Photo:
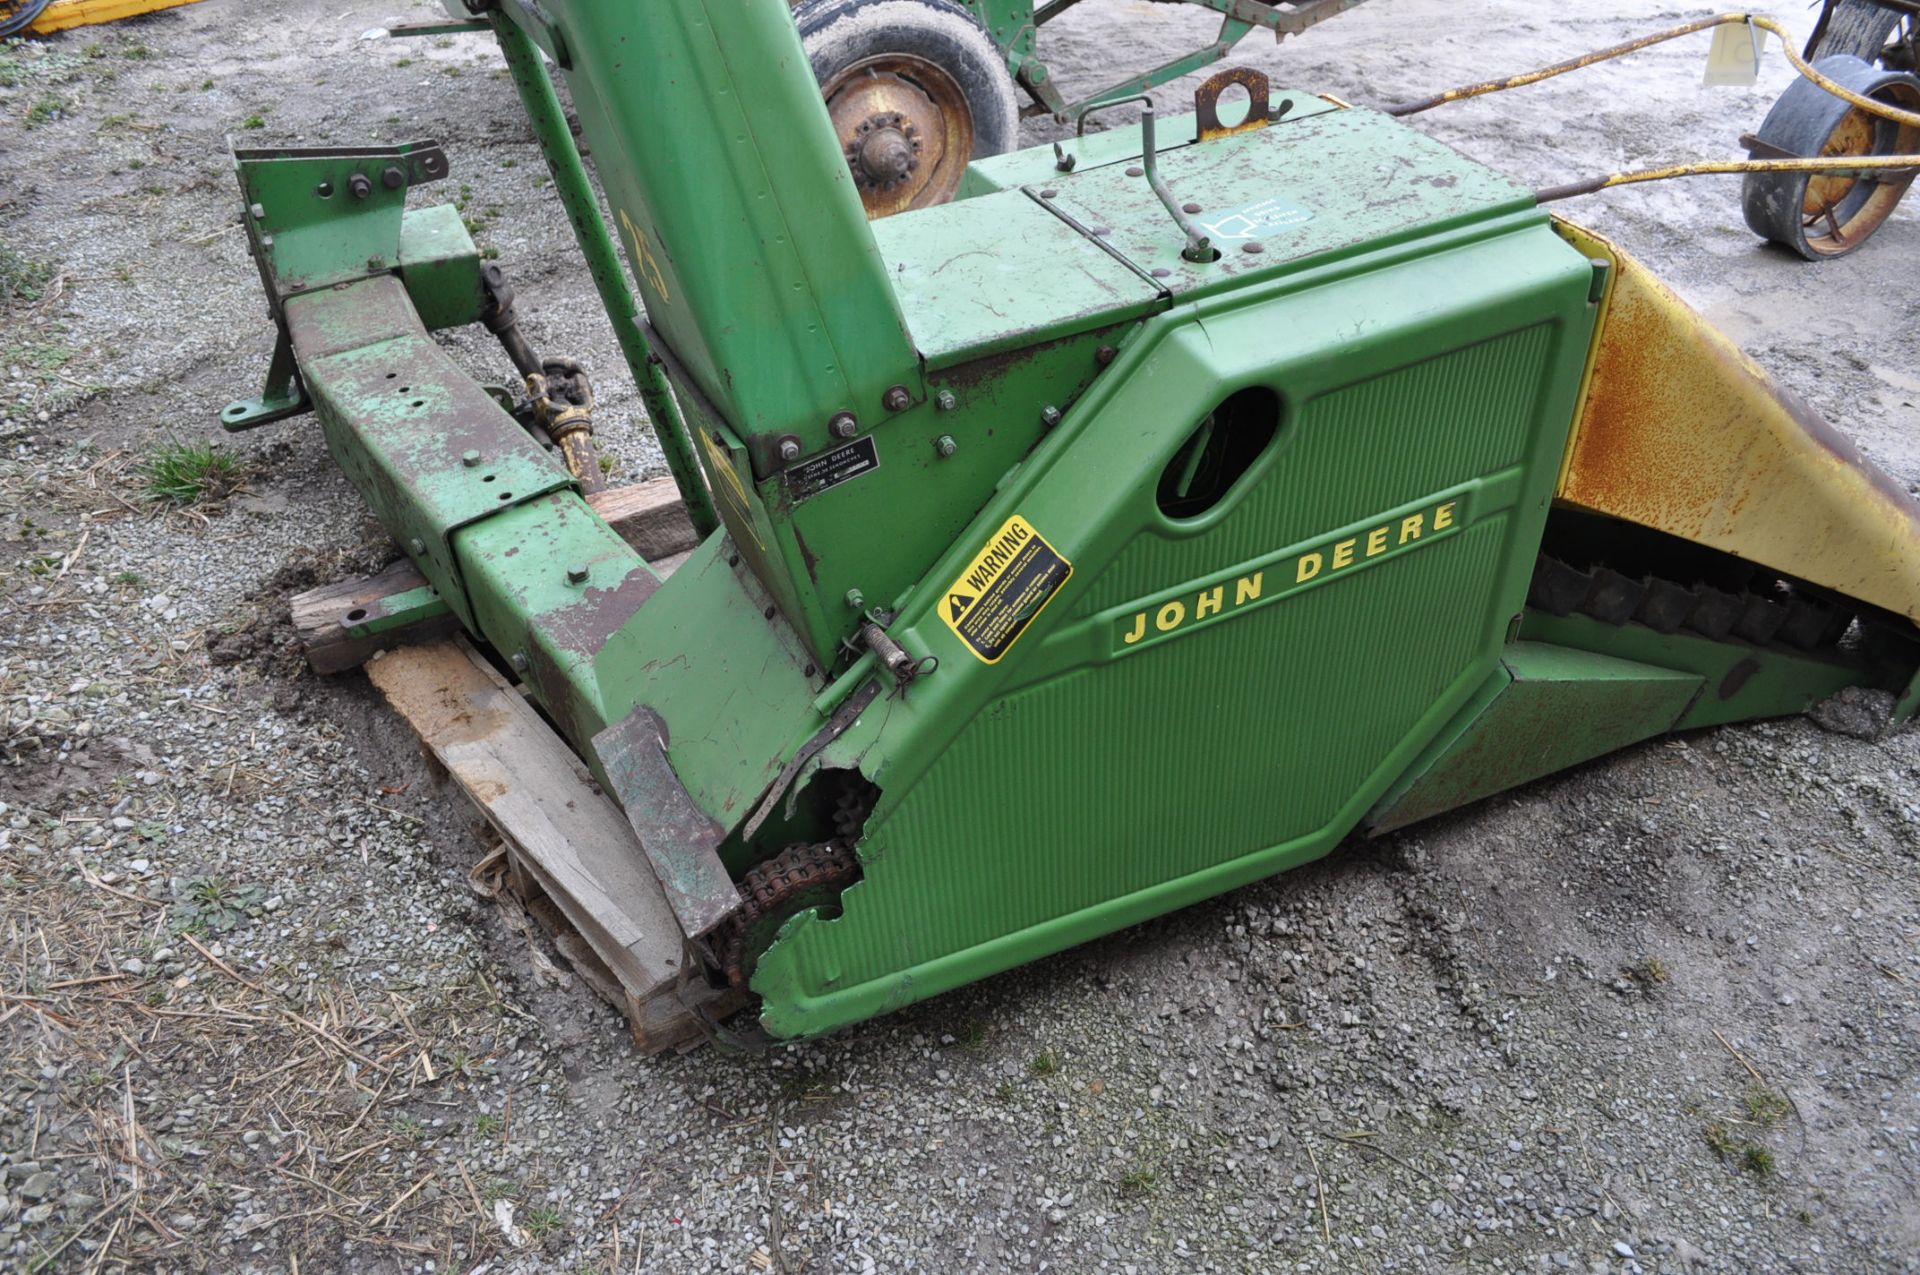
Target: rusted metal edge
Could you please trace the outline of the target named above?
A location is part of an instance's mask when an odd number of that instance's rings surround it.
[[[771,783],[742,831],[743,838],[751,839],[777,806],[780,797],[787,792],[799,772],[833,741],[851,727],[879,695],[881,684],[877,679],[868,682],[852,694],[833,712],[828,721],[789,761]]]
[[[667,753],[668,729],[660,714],[643,704],[622,720],[594,735],[591,744],[684,932],[693,939],[703,938],[740,906],[740,896],[717,850],[727,831],[698,807],[676,774]]]

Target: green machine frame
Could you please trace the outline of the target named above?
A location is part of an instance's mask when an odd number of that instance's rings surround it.
[[[334,457],[429,581],[429,592],[382,610],[449,611],[511,670],[626,812],[684,939],[716,978],[752,986],[773,1036],[824,1033],[1327,853],[1355,829],[1385,830],[1669,729],[1796,711],[1843,685],[1880,687],[1915,707],[1920,510],[1884,491],[1861,513],[1868,471],[1850,459],[1804,478],[1809,510],[1840,507],[1882,529],[1871,590],[1834,584],[1791,530],[1745,558],[1740,537],[1708,547],[1564,498],[1605,418],[1593,387],[1609,383],[1608,313],[1630,272],[1502,176],[1383,116],[1246,78],[1261,109],[1232,130],[1186,116],[978,162],[959,201],[868,224],[783,1],[469,0],[498,40],[703,544],[664,578],[620,540],[506,405],[458,372],[430,331],[484,316],[488,281],[456,216],[405,199],[451,167],[439,148],[236,152],[252,241],[283,337],[266,395],[227,410],[232,427],[314,408]],[[1725,426],[1805,440],[1809,426],[1761,379],[1747,414]],[[603,218],[544,62],[564,79],[607,196]],[[1630,564],[1638,608],[1609,605],[1612,564]]]

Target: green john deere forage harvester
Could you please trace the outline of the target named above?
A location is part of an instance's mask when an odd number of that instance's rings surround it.
[[[665,931],[627,937],[659,956],[662,986],[750,990],[773,1037],[821,1034],[1309,861],[1357,830],[1388,830],[1662,732],[1798,711],[1848,686],[1889,692],[1903,718],[1920,702],[1920,508],[1622,252],[1543,211],[1528,190],[1383,115],[1229,71],[1254,99],[1245,121],[1220,125],[1210,83],[1195,113],[974,163],[956,201],[868,223],[784,0],[467,0],[499,38],[701,541],[670,575],[653,569],[595,512],[585,379],[525,348],[505,287],[447,207],[405,208],[409,189],[449,172],[439,148],[238,151],[252,243],[282,334],[265,396],[226,409],[235,428],[311,408],[335,457],[427,582],[346,617],[450,614],[563,734],[631,824]],[[529,383],[528,399],[488,393],[457,370],[428,331],[477,320],[499,332]],[[611,209],[603,222],[545,67],[564,78]]]

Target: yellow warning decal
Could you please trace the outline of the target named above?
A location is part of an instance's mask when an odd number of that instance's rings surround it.
[[[1072,575],[1072,566],[1022,516],[1009,518],[958,576],[939,603],[940,614],[950,629],[984,662],[996,664]]]

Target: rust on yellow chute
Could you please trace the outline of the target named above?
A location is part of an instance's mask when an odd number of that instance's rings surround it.
[[[1612,263],[1589,367],[1556,495],[1565,504],[1661,530],[1920,622],[1920,504],[1798,396],[1773,382],[1767,373],[1632,257],[1593,232],[1560,220],[1561,234],[1590,257]]]

